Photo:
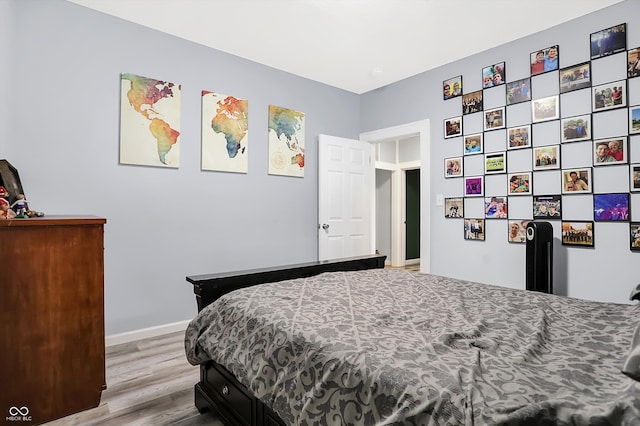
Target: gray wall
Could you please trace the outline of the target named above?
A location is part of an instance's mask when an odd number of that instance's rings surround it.
[[[529,53],[558,43],[560,50],[560,69],[590,60],[590,33],[625,22],[627,26],[627,45],[629,49],[640,46],[640,2],[629,0],[546,31],[512,42],[365,94],[361,96],[361,131],[368,131],[429,118],[431,123],[430,164],[433,171],[431,175],[431,273],[517,288],[525,288],[524,266],[525,246],[507,243],[507,220],[487,220],[485,242],[463,240],[463,227],[461,219],[445,219],[442,207],[435,205],[436,195],[463,196],[462,179],[443,179],[443,158],[463,155],[461,138],[443,139],[443,119],[461,115],[461,97],[445,101],[441,98],[443,80],[462,75],[464,93],[481,89],[481,68],[500,62],[506,62],[506,81],[529,77]],[[560,222],[552,222],[554,227],[555,285],[559,293],[588,299],[626,303],[631,289],[640,279],[640,253],[629,251],[629,223],[595,223],[595,249],[562,246],[560,239]],[[627,192],[629,188],[628,166],[612,166],[604,168],[594,168],[594,192]],[[627,108],[593,114],[594,138],[612,137],[627,134]],[[626,78],[626,53],[592,61],[593,85]],[[566,117],[591,112],[590,88],[560,95],[561,116]],[[591,166],[591,143],[562,144],[562,168]],[[563,217],[572,220],[593,220],[591,197],[582,195],[563,197]],[[533,124],[533,146],[560,144],[559,121]],[[560,194],[560,173],[555,171],[534,172],[534,194]],[[536,99],[558,93],[558,71],[532,77],[532,95]],[[507,127],[531,122],[531,107],[529,102],[507,107]],[[484,108],[505,105],[505,85],[485,90]],[[532,217],[530,196],[515,200],[510,207],[510,215],[524,219]],[[523,158],[510,150],[507,164],[509,172],[531,170],[530,156]],[[487,178],[487,195],[506,195],[506,174]],[[486,144],[497,150],[506,150],[506,135],[504,130],[485,133]],[[482,114],[472,114],[463,117],[463,132],[468,134],[482,131]],[[628,80],[629,105],[640,105],[640,78]],[[483,174],[481,155],[476,158],[465,158],[465,175]],[[470,217],[483,217],[482,199],[473,199],[466,203],[465,216]],[[640,162],[640,136],[633,136],[630,143],[631,162]],[[632,220],[640,222],[640,193],[632,194]],[[481,25],[476,35],[481,35]]]
[[[317,260],[317,136],[322,133],[357,139],[359,131],[359,96],[314,82],[130,23],[62,0],[0,0],[0,31],[1,77],[6,75],[5,64],[10,64],[10,78],[3,79],[10,95],[2,99],[0,158],[6,158],[18,169],[30,206],[49,215],[86,214],[106,217],[105,240],[105,289],[106,331],[107,335],[191,319],[196,313],[195,298],[184,276]],[[119,131],[120,75],[123,71],[182,84],[181,123],[181,168],[172,169],[119,165]],[[200,109],[202,89],[249,99],[249,174],[237,174],[200,171]],[[267,175],[267,114],[270,103],[306,113],[306,169],[304,179]]]
[[[359,133],[431,118],[432,218],[431,272],[513,287],[524,287],[523,259],[524,246],[506,244],[506,221],[489,222],[487,242],[463,242],[461,222],[445,219],[441,207],[435,207],[435,194],[460,195],[461,181],[442,178],[442,158],[462,154],[454,140],[442,138],[442,119],[460,114],[460,99],[441,101],[441,81],[463,73],[465,91],[480,89],[480,68],[506,60],[508,81],[528,76],[528,54],[539,48],[559,43],[561,67],[588,60],[588,33],[622,22],[628,22],[628,47],[640,46],[640,3],[628,1],[570,23],[433,70],[360,96],[316,83],[59,0],[1,0],[0,5],[0,75],[7,83],[0,110],[0,155],[18,168],[31,207],[49,214],[88,214],[106,217],[105,240],[105,284],[106,334],[112,334],[189,319],[195,314],[195,301],[184,276],[313,260],[317,258],[317,135],[321,133],[356,139]],[[119,165],[119,75],[128,72],[182,84],[181,166],[178,170]],[[570,296],[625,302],[631,286],[638,281],[638,254],[628,252],[627,224],[596,224],[596,250],[564,249],[556,242],[558,271]],[[200,171],[200,90],[210,90],[250,100],[249,174],[243,175]],[[303,179],[266,175],[267,108],[270,103],[306,113],[306,171]],[[594,78],[612,79],[613,58],[594,66]],[[560,101],[577,107],[587,101],[582,93]],[[632,105],[640,103],[636,80],[629,88]],[[635,206],[634,220],[640,220],[640,206]],[[607,123],[595,123],[608,132]]]
[[[13,1],[0,1],[0,52],[9,52],[12,45],[13,23],[12,19],[13,13]],[[2,153],[6,152],[8,143],[10,122],[9,117],[9,102],[3,102],[0,102],[0,160],[2,157]],[[12,61],[3,59],[0,63],[0,81],[11,82],[10,65]],[[5,84],[5,92],[11,92],[12,84]],[[11,59],[12,55],[8,53],[6,57]]]

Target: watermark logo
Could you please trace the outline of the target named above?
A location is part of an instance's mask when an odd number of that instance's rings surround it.
[[[9,416],[6,417],[6,421],[32,421],[32,416],[29,415],[30,411],[28,407],[24,406],[21,407],[11,406],[8,411]]]

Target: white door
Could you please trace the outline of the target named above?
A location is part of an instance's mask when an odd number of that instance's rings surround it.
[[[371,152],[371,145],[367,142],[324,135],[319,135],[319,228],[319,260],[324,260],[372,254],[371,237],[371,177],[372,173]]]

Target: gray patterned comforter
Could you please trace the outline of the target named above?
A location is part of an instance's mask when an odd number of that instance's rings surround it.
[[[544,425],[640,425],[640,385],[619,372],[629,351],[633,331],[640,318],[640,308],[634,305],[601,303],[506,288],[393,269],[375,269],[366,271],[325,273],[315,277],[267,284],[231,292],[204,309],[189,325],[185,339],[186,356],[193,365],[212,360],[224,366],[289,425]]]

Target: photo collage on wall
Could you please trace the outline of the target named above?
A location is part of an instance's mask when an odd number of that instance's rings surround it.
[[[560,69],[560,45],[553,45],[530,52],[530,76],[511,81],[507,80],[507,67],[505,61],[483,67],[480,73],[482,89],[465,93],[461,75],[443,81],[443,101],[462,96],[462,114],[444,120],[444,137],[448,143],[462,142],[462,156],[444,158],[444,178],[462,178],[463,196],[452,195],[445,198],[445,218],[463,218],[465,240],[485,241],[485,220],[504,219],[507,224],[508,243],[524,243],[527,223],[533,219],[557,221],[561,224],[562,245],[595,248],[594,229],[596,222],[623,222],[629,226],[630,251],[640,251],[640,222],[633,222],[630,215],[631,199],[634,192],[640,192],[640,164],[631,164],[630,148],[632,135],[640,133],[640,105],[629,105],[628,80],[640,76],[640,47],[627,50],[627,24],[623,23],[590,34],[590,60]],[[606,166],[623,167],[628,171],[628,188],[626,192],[602,193],[594,191],[593,168]],[[627,78],[596,85],[592,84],[592,66],[596,60],[614,55],[626,55]],[[594,138],[593,124],[600,112],[624,108],[628,109],[628,133]],[[560,94],[588,89],[590,104],[589,113],[571,116],[562,116],[560,106]],[[576,220],[563,214],[563,198],[576,194],[588,194],[592,199],[592,220]],[[591,150],[590,162],[571,168],[562,168],[561,154],[563,145],[583,141]],[[560,123],[559,144],[553,141],[542,146],[532,146],[532,124],[555,121]],[[554,169],[561,177],[559,193],[534,194],[532,187],[535,173]],[[532,80],[555,71],[558,76],[558,93],[537,98],[532,91]],[[507,106],[530,102],[531,122],[507,128]],[[532,160],[530,168],[512,173],[507,168],[508,154],[513,150],[530,150]],[[510,217],[508,205],[511,197],[524,196],[531,198],[531,217]],[[505,151],[486,150],[485,143],[489,133],[497,129],[506,129]],[[505,86],[505,106],[485,109],[486,91],[499,86]],[[485,186],[485,177],[496,174],[506,174],[507,182],[504,192],[488,193]],[[480,197],[484,202],[484,215],[477,218],[465,211],[465,202],[471,197]],[[482,131],[464,132],[462,123],[473,114],[481,114]],[[484,156],[484,172],[465,172],[464,163],[477,155]]]

